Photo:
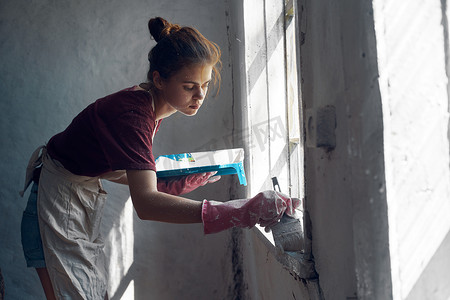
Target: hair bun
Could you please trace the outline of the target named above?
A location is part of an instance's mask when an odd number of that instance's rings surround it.
[[[154,39],[157,42],[174,32],[175,32],[181,29],[180,25],[174,24],[173,24],[160,17],[156,17],[149,20],[148,25],[149,30],[151,35]]]

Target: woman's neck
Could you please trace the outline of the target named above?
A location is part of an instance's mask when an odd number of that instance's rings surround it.
[[[176,112],[176,109],[175,109],[166,102],[163,95],[157,91],[149,90],[151,91],[149,91],[152,96],[153,100],[156,118],[156,120],[158,120],[169,117],[170,116]]]
[[[176,109],[175,109],[168,104],[164,99],[163,95],[155,89],[152,89],[150,85],[147,83],[142,83],[138,85],[140,88],[149,92],[151,96],[153,103],[155,113],[156,117],[156,121],[168,117],[176,112]]]

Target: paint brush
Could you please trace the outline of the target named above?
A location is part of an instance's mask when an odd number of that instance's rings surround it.
[[[298,252],[304,250],[304,239],[302,227],[301,220],[287,216],[285,213],[277,224],[271,227],[272,232],[275,244],[276,247],[280,248],[284,251]],[[277,177],[272,177],[272,181],[275,192],[277,186],[280,193],[281,189],[278,182]]]

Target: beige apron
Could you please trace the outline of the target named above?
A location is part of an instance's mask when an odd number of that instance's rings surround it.
[[[106,199],[106,193],[102,188],[100,177],[77,176],[68,171],[56,160],[52,160],[43,146],[41,156],[43,165],[39,181],[38,198],[38,207],[39,223],[43,246],[46,265],[57,299],[103,299],[107,289],[107,274],[103,249],[104,245],[100,230],[100,226],[103,207]]]

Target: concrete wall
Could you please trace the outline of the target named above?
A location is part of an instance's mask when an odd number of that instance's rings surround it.
[[[336,114],[336,146],[333,150],[316,147],[305,148],[305,203],[311,219],[312,249],[322,291],[312,289],[276,260],[272,246],[258,231],[233,230],[205,237],[200,224],[187,226],[139,221],[133,211],[127,187],[105,182],[109,197],[103,224],[110,272],[109,292],[111,299],[234,299],[356,299],[447,299],[450,294],[448,287],[449,211],[448,81],[445,66],[449,69],[448,25],[445,0],[421,2],[363,1],[298,0],[301,62],[302,111],[311,115],[327,106],[334,106]],[[273,66],[264,56],[273,44],[265,45],[253,24],[270,27],[274,1],[157,1],[61,2],[0,1],[0,116],[0,132],[3,139],[0,190],[0,262],[8,299],[41,299],[43,295],[35,270],[26,269],[20,243],[20,218],[27,199],[18,197],[28,157],[35,148],[63,129],[78,112],[97,98],[145,80],[147,68],[147,53],[151,46],[146,24],[150,17],[159,15],[182,24],[193,25],[222,48],[224,65],[221,91],[218,97],[210,97],[195,118],[176,115],[164,121],[155,140],[155,155],[232,147],[251,147],[243,134],[251,116],[258,118],[257,110],[249,115],[248,96],[253,107],[258,106],[258,95],[265,96],[263,112],[273,113],[271,91]],[[269,186],[265,180],[255,182],[250,192],[238,186],[235,177],[227,176],[218,183],[189,195],[195,199],[225,200],[247,196]],[[246,166],[249,174],[258,174],[247,159]],[[268,14],[262,23],[252,18],[261,18],[261,11]],[[263,62],[253,64],[255,56]]]
[[[210,97],[195,118],[173,116],[163,122],[155,140],[155,155],[205,149],[213,144],[214,138],[228,136],[233,128],[233,104],[226,21],[226,3],[214,1],[55,1],[19,1],[0,2],[0,90],[0,130],[2,137],[0,168],[1,172],[0,205],[0,265],[5,281],[7,299],[41,299],[43,295],[35,270],[26,268],[20,244],[20,222],[26,199],[18,196],[24,180],[24,172],[29,156],[35,148],[66,127],[76,114],[97,98],[145,80],[148,65],[147,54],[154,42],[150,41],[146,23],[150,17],[161,16],[177,23],[196,26],[205,36],[222,46],[224,66],[221,91],[218,97]],[[105,183],[109,196],[103,227],[107,242],[106,251],[110,258],[109,267],[111,275],[109,293],[112,299],[171,299],[178,298],[203,299],[226,298],[232,276],[230,238],[230,232],[204,237],[201,224],[185,226],[141,221],[137,219],[130,202],[127,188],[110,183]],[[229,200],[230,176],[190,196],[195,199]]]
[[[302,89],[305,111],[316,112],[328,105],[336,107],[336,148],[331,151],[320,148],[306,148],[306,205],[311,217],[313,251],[324,299],[448,299],[449,259],[444,254],[449,245],[449,168],[448,121],[448,27],[446,1],[343,1],[307,1],[298,1],[303,8],[301,27],[304,43],[301,47],[302,67]]]
[[[448,93],[448,70],[446,73],[446,59],[448,59],[448,27],[446,1],[410,1],[403,3],[394,1],[374,0],[377,45],[383,108],[387,188],[389,215],[389,226],[393,290],[395,299],[448,299],[450,295],[448,283],[450,279],[449,256],[442,253],[450,246],[450,184],[448,126],[449,122]]]
[[[334,106],[336,111],[336,147],[331,152],[317,146],[305,149],[306,205],[311,217],[313,253],[323,295],[327,299],[391,299],[391,292],[387,207],[384,172],[382,105],[377,79],[378,74],[375,37],[371,1],[298,1],[302,11],[301,29],[304,42],[300,49],[301,54],[302,94],[305,111],[316,112],[327,106]]]

